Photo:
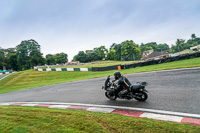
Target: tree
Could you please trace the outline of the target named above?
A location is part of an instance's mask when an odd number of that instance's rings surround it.
[[[110,48],[110,50],[107,55],[107,59],[110,60],[117,60],[117,56],[116,52],[114,48]]]
[[[5,65],[5,61],[4,63],[5,57],[4,52],[2,48],[0,46],[0,69],[4,69],[3,68]]]
[[[149,46],[142,44],[140,47],[141,53],[142,53],[145,51],[154,49],[150,46]]]
[[[79,51],[79,53],[73,57],[73,61],[79,61],[83,63],[86,63],[87,62],[99,60],[100,57],[98,55],[98,51],[96,50],[97,51],[91,50],[86,50],[86,52],[82,51]]]
[[[134,60],[140,60],[142,56],[141,49],[140,51],[139,47],[136,47],[134,51],[134,57],[135,55]]]
[[[87,60],[84,62],[89,62],[99,60],[98,52],[93,50],[86,50],[85,55],[86,53]]]
[[[7,68],[10,69],[14,70],[18,70],[17,57],[17,53],[9,53],[6,58],[7,60]]]
[[[73,57],[73,61],[79,61],[83,63],[87,62],[87,56],[84,51],[79,51],[79,53]]]
[[[191,49],[189,48],[195,45],[193,42],[192,44],[187,43],[183,43],[182,45],[182,49],[184,50],[187,49]]]
[[[55,60],[54,55],[50,54],[47,54],[46,57],[46,61],[47,65],[55,65],[56,64]]]
[[[26,40],[21,42],[21,44],[20,44],[16,47],[17,53],[17,64],[19,68],[18,69],[20,70],[24,70],[29,69],[34,66],[37,65],[45,64],[44,63],[44,58],[42,57],[42,53],[40,51],[40,46],[35,40],[31,39],[32,40]]]
[[[105,47],[106,46],[102,46],[95,48],[92,50],[86,50],[85,52],[83,51],[79,51],[79,52],[78,54],[74,56],[73,61],[79,61],[84,63],[87,62],[99,60],[105,59],[105,57],[108,51]]]
[[[37,66],[40,65],[38,66],[45,64],[45,58],[42,57],[42,53],[38,52],[32,52],[32,54],[30,56],[30,65],[31,67],[36,66]]]
[[[200,45],[200,38],[197,38],[195,34],[192,34],[191,37],[191,39],[187,40],[187,41],[184,45],[184,49],[189,49],[190,47],[197,46],[199,43]]]
[[[135,43],[131,40],[130,41],[126,40],[128,41],[122,42],[121,46],[122,45],[121,49],[121,53],[123,60],[136,60],[140,58],[141,51],[140,50]]]
[[[178,50],[175,52],[179,52],[183,50],[183,45],[185,41],[186,40],[181,39],[177,39],[176,43],[177,49]]]
[[[68,62],[68,55],[67,54],[62,52],[63,53],[57,53],[54,57],[56,64],[59,64]]]
[[[121,44],[112,43],[114,44],[111,45],[111,49],[112,47],[116,52],[116,60],[121,60]]]
[[[97,52],[93,51],[91,54],[91,58],[92,60],[90,61],[95,61],[99,60],[99,57]],[[85,61],[88,62],[88,61],[89,60]]]
[[[100,60],[105,59],[105,55],[106,55],[108,51],[105,47],[106,46],[101,46],[99,47],[93,49],[95,50],[93,50],[98,56],[98,60]]]
[[[159,44],[157,48],[157,51],[169,51],[169,45],[165,44]]]
[[[158,46],[156,42],[152,42],[145,44],[146,47],[150,47],[156,51],[157,51]]]
[[[171,49],[170,47],[169,53],[175,53],[175,48],[176,46],[172,44],[171,45]]]
[[[194,40],[196,37],[196,35],[194,34],[191,35],[192,40]]]
[[[6,68],[8,69],[17,70],[18,69],[17,60],[17,53],[15,48],[9,48],[4,50],[5,52]]]

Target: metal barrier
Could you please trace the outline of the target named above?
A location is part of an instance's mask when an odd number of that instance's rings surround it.
[[[114,70],[118,70],[118,66],[121,66],[121,69],[126,69],[139,67],[151,65],[165,63],[176,61],[181,60],[195,58],[200,57],[200,52],[196,52],[196,53],[185,54],[176,56],[174,57],[170,57],[161,59],[148,61],[136,63],[125,65],[119,65],[104,67],[94,67],[93,66],[92,71],[103,71]]]

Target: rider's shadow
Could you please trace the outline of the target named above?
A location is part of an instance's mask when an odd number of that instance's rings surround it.
[[[144,102],[142,102],[135,100],[130,100],[122,99],[119,99],[115,100],[107,100],[106,103],[107,105],[116,106],[121,106],[125,107],[123,106],[128,107],[136,107],[144,105],[146,105],[150,104],[148,101],[148,100]]]

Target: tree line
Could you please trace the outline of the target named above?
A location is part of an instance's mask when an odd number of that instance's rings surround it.
[[[159,52],[166,51],[170,53],[174,53],[182,51],[186,49],[188,49],[193,46],[196,46],[200,44],[200,38],[196,37],[196,35],[192,34],[190,39],[186,40],[182,39],[177,39],[174,45],[173,46],[172,44],[171,49],[168,44],[164,43],[165,44],[157,44],[156,42],[152,42],[144,44],[143,43],[140,45],[131,40],[127,40],[123,42],[118,44],[114,43],[111,45],[109,49],[108,49],[104,46],[97,47],[91,50],[79,51],[78,54],[73,57],[73,61],[79,61],[83,63],[100,60],[110,60],[123,61],[140,60],[144,51],[151,50],[157,51]],[[44,57],[40,50],[40,45],[35,40],[31,39],[32,40],[25,40],[23,41],[18,45],[14,48],[12,48],[4,49],[0,47],[0,70],[4,69],[4,68],[16,70],[26,70],[32,68],[34,66],[45,65],[43,64],[51,65],[60,64],[68,62],[68,56],[66,53],[48,54]]]
[[[189,49],[191,47],[196,46],[200,44],[200,38],[196,37],[195,33],[194,35],[193,33],[191,36],[191,39],[187,40],[187,41],[183,39],[177,39],[176,44],[174,45],[172,45],[171,50],[170,52],[173,53],[179,52],[185,50],[185,49]]]
[[[176,44],[171,46],[171,49],[168,44],[164,43],[165,44],[157,44],[156,42],[152,42],[144,44],[143,43],[140,45],[136,44],[134,41],[130,40],[125,41],[119,44],[113,43],[108,50],[107,48],[106,50],[105,46],[101,46],[93,49],[94,50],[79,51],[79,53],[78,54],[74,56],[73,61],[79,61],[84,63],[93,61],[102,60],[110,60],[123,61],[140,60],[144,51],[151,50],[157,51],[159,52],[166,51],[170,53],[174,53],[182,51],[186,49],[188,49],[193,46],[199,45],[200,43],[200,38],[197,38],[195,34],[191,34],[191,39],[187,40],[187,41],[183,39],[178,39],[176,40]]]
[[[12,48],[4,49],[0,47],[0,70],[7,69],[17,70],[26,70],[32,68],[35,66],[47,64],[57,64],[64,63],[68,62],[68,55],[65,53],[58,53],[54,55],[50,54],[46,55],[46,58],[43,57],[43,55],[40,50],[40,45],[35,40],[31,39],[32,40],[27,40],[23,41],[18,45],[14,48]]]

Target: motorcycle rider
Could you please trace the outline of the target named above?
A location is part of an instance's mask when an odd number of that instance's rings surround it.
[[[114,73],[115,81],[118,80],[117,83],[118,85],[116,89],[119,91],[119,95],[121,96],[129,92],[130,86],[131,88],[131,83],[130,82],[125,76],[121,75],[122,74],[118,71],[117,71],[115,72]]]

